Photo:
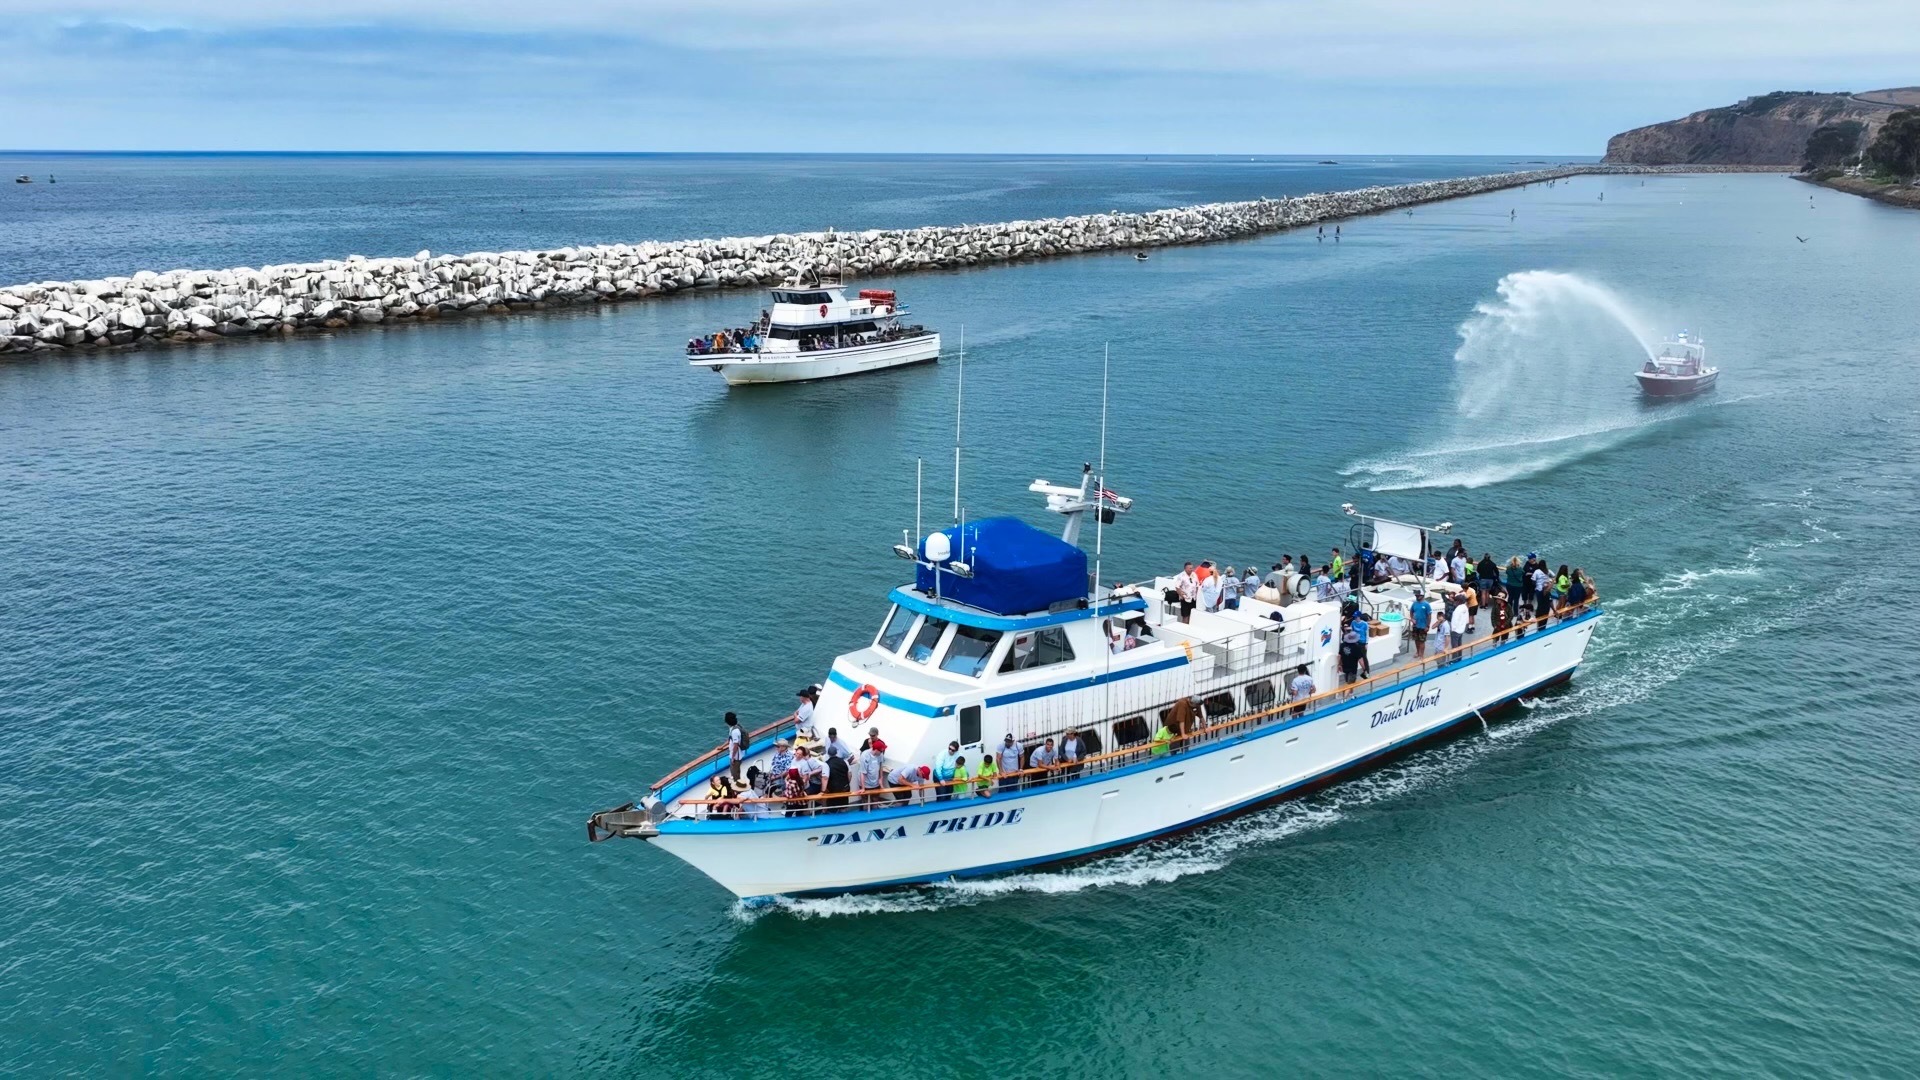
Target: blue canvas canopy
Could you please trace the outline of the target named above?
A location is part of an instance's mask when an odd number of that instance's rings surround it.
[[[1080,549],[1013,516],[979,520],[941,530],[951,543],[952,559],[970,563],[975,576],[966,579],[950,573],[939,574],[939,592],[943,597],[996,614],[1013,615],[1040,611],[1057,602],[1087,597],[1087,555]],[[924,593],[934,588],[934,571],[923,565],[917,568],[916,585]],[[924,544],[919,555],[925,558]]]

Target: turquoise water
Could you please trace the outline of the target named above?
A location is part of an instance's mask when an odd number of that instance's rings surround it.
[[[1138,579],[1187,558],[1264,561],[1341,542],[1343,500],[1380,515],[1453,519],[1474,550],[1537,551],[1593,573],[1611,612],[1573,686],[1533,711],[1326,792],[1187,837],[1055,872],[748,911],[692,870],[638,843],[585,844],[582,822],[718,740],[722,710],[765,719],[875,625],[900,564],[885,549],[912,520],[914,458],[945,500],[958,364],[748,393],[679,362],[678,343],[759,306],[743,294],[225,347],[48,360],[0,367],[0,998],[0,1072],[635,1074],[872,1067],[936,1074],[1911,1075],[1920,1070],[1915,623],[1896,583],[1917,528],[1920,215],[1759,176],[1581,180],[1348,223],[1338,244],[1309,235],[898,280],[917,312],[966,347],[968,512],[1033,512],[1028,480],[1065,477],[1097,452],[1100,345],[1113,343],[1110,483],[1140,508],[1106,536],[1105,575]],[[1632,397],[1642,338],[1685,326],[1705,335],[1725,374],[1710,400],[1649,410]]]

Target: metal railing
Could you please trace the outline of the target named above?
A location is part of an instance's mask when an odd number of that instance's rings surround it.
[[[654,783],[649,790],[658,792],[676,780],[708,763],[728,756],[730,743],[722,743],[717,747],[694,758]],[[749,748],[757,741],[785,725],[797,723],[797,712],[750,732],[743,741],[743,750]]]

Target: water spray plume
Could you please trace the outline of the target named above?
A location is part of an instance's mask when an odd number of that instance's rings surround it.
[[[1654,354],[1658,339],[1651,321],[1609,288],[1570,273],[1530,269],[1501,278],[1494,298],[1480,303],[1458,329],[1460,343],[1453,356],[1454,408],[1440,422],[1437,439],[1424,448],[1358,462],[1343,471],[1356,485],[1378,490],[1435,487],[1475,487],[1534,475],[1620,444],[1680,413],[1649,414],[1637,401],[1630,374]]]

